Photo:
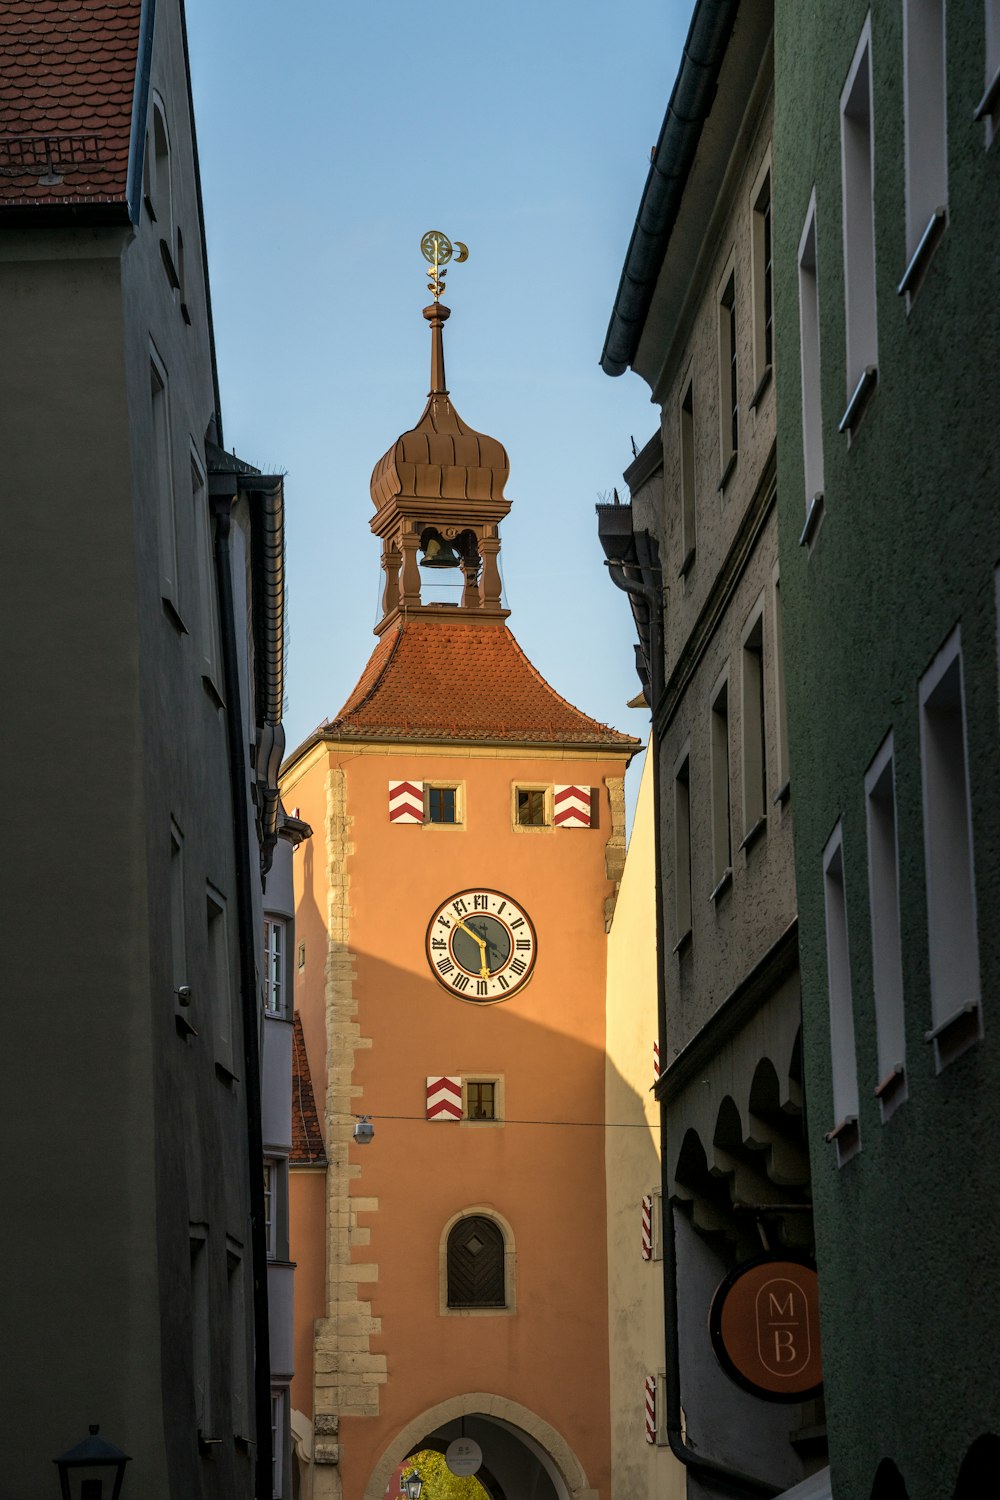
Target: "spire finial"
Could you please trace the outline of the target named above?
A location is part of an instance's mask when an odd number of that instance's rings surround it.
[[[427,286],[437,304],[445,288],[446,265],[452,259],[453,253],[457,264],[468,259],[469,253],[468,248],[463,242],[455,240],[454,245],[441,231],[429,230],[421,238],[421,251],[425,259],[431,266],[430,279]]]

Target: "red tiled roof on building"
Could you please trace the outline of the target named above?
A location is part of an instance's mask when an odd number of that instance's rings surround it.
[[[321,726],[321,733],[338,737],[572,744],[638,749],[640,742],[591,718],[559,696],[529,661],[507,626],[410,617],[403,619],[385,631],[354,690],[337,717]]]
[[[295,1011],[293,1025],[292,1076],[292,1145],[290,1159],[291,1165],[326,1165],[327,1159],[314,1096],[300,1015]]]
[[[140,40],[140,0],[3,0],[3,19],[0,28],[0,206],[48,204],[125,203]]]

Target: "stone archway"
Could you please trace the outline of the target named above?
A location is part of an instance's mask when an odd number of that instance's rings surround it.
[[[470,1393],[451,1398],[427,1410],[409,1422],[385,1449],[366,1486],[364,1500],[384,1500],[385,1489],[393,1472],[410,1451],[441,1430],[463,1418],[475,1419],[513,1437],[549,1476],[557,1500],[598,1500],[598,1492],[590,1486],[582,1464],[561,1434],[533,1412],[508,1398],[488,1393]]]

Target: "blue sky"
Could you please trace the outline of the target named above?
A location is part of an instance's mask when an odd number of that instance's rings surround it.
[[[202,0],[187,7],[226,443],[266,471],[286,471],[291,639],[286,724],[290,748],[342,705],[372,651],[381,581],[378,544],[370,532],[370,471],[383,452],[421,413],[427,391],[429,340],[421,309],[429,300],[418,241],[429,227],[470,245],[470,260],[448,271],[446,358],[451,397],[465,421],[505,442],[512,463],[501,557],[511,627],[532,660],[562,694],[599,719],[644,736],[647,717],[624,706],[637,689],[628,602],[610,586],[596,539],[594,503],[622,479],[634,439],[640,448],[656,428],[656,410],[637,375],[607,378],[597,365],[638,203],[689,23],[692,0],[632,0],[616,6],[589,0],[443,0],[433,7],[408,0]]]

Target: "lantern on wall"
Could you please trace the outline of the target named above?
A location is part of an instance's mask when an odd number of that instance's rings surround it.
[[[89,1436],[54,1460],[59,1473],[62,1500],[119,1500],[126,1466],[131,1457],[99,1436],[99,1425],[90,1424]]]

